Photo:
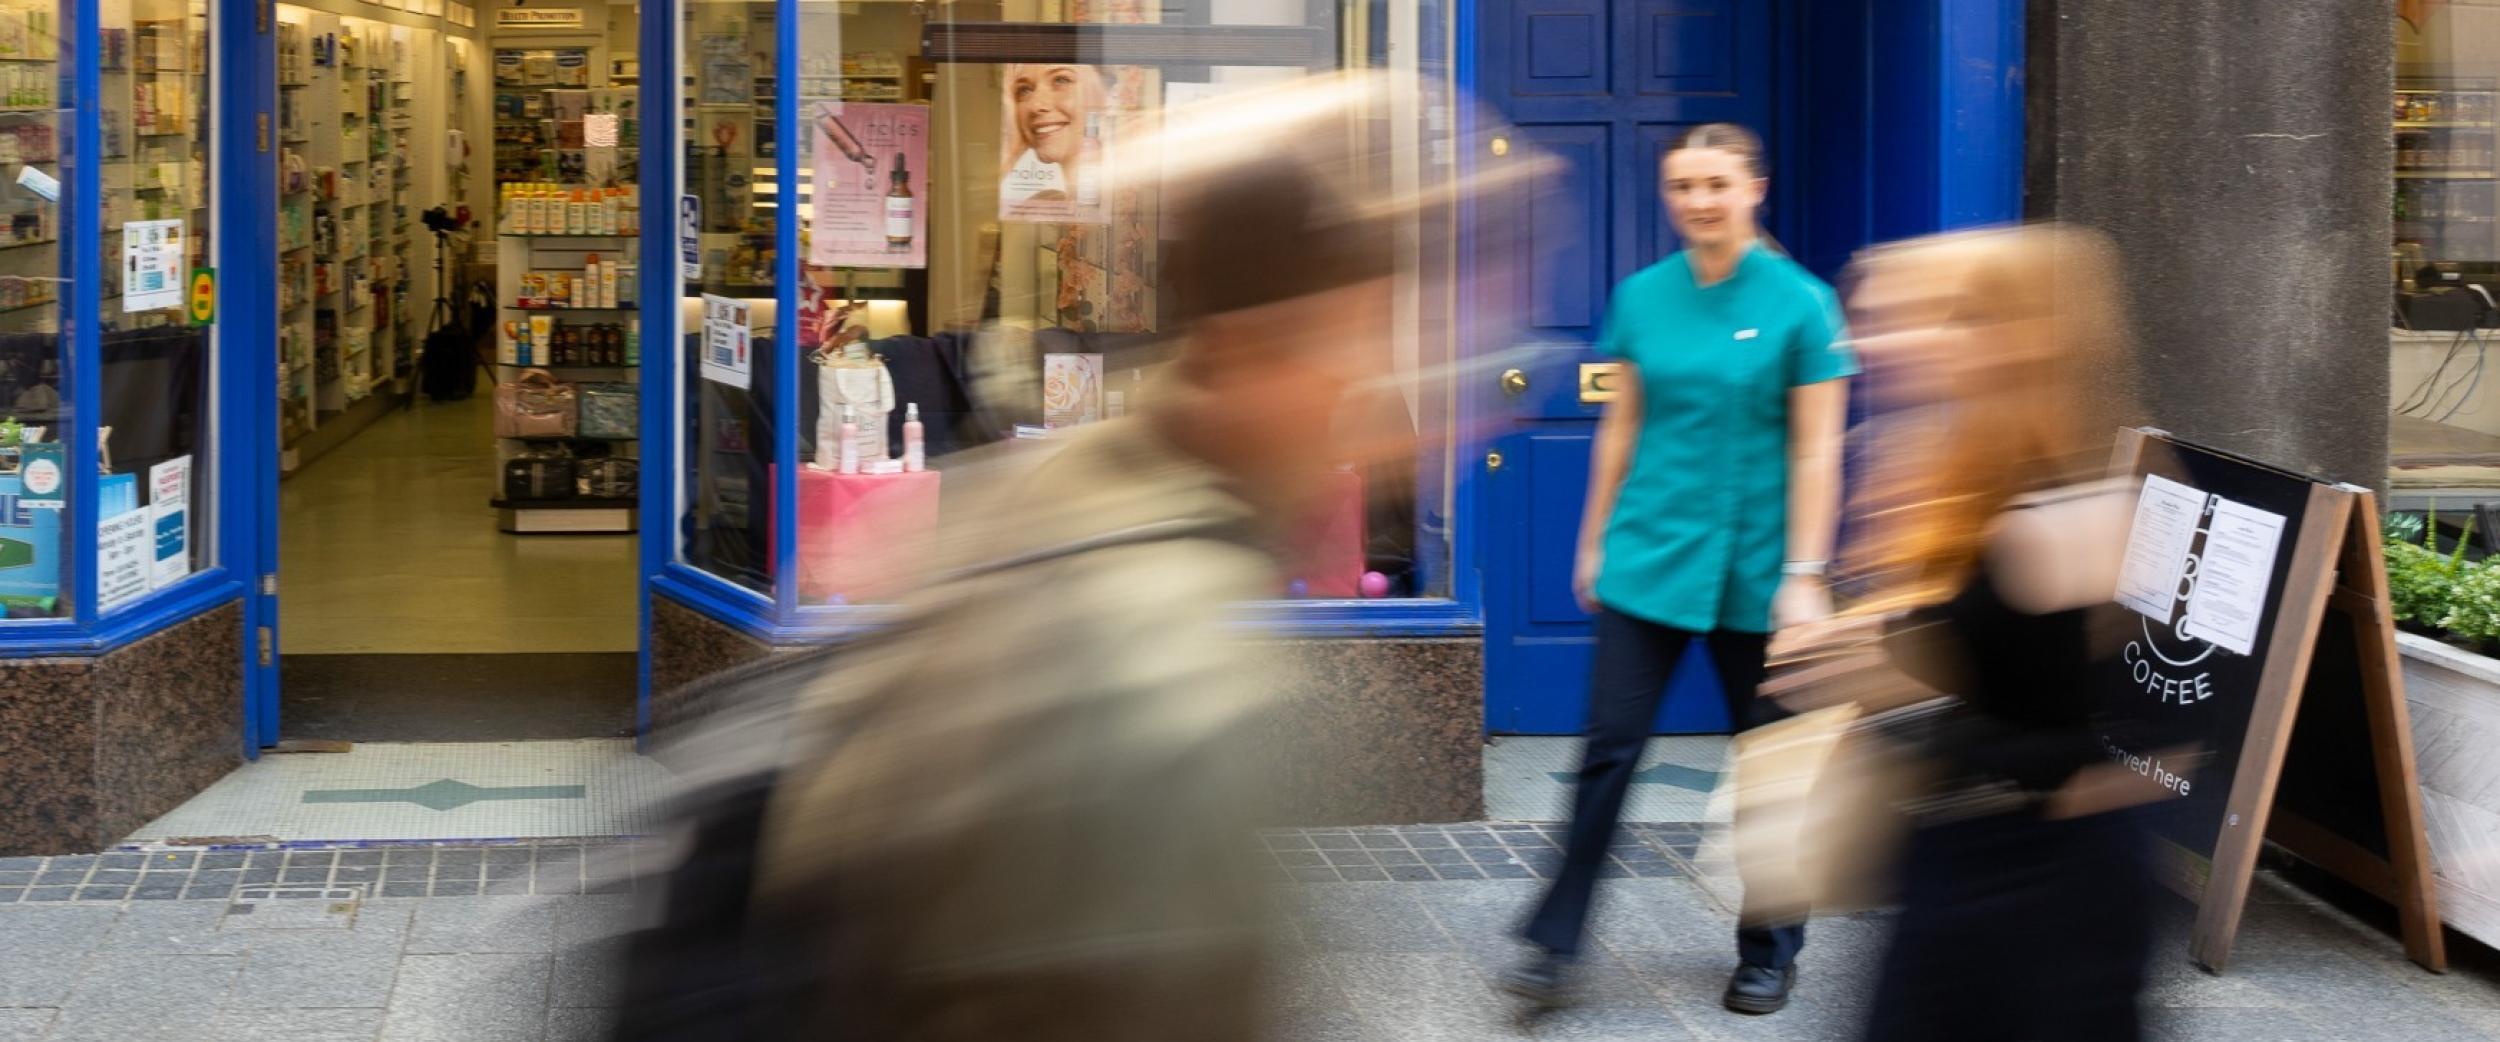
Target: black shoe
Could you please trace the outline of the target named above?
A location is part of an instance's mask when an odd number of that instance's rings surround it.
[[[1544,1007],[1558,1007],[1564,1005],[1568,997],[1568,982],[1571,960],[1552,952],[1541,950],[1499,976],[1499,985],[1504,991]]]
[[[1740,964],[1731,979],[1723,997],[1723,1004],[1730,1010],[1750,1014],[1769,1014],[1785,1008],[1796,977],[1796,968],[1773,969],[1749,964]]]

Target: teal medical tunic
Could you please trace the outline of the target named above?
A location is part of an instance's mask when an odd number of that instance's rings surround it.
[[[1711,286],[1698,286],[1686,254],[1680,252],[1627,278],[1612,294],[1597,349],[1636,366],[1644,404],[1635,451],[1604,535],[1596,598],[1609,608],[1649,622],[1688,631],[1770,632],[1772,600],[1783,577],[1789,485],[1790,389],[1856,373],[1832,289],[1776,250],[1758,246],[1748,250],[1729,277]]]

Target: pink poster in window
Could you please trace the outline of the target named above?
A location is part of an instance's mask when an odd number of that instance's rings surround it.
[[[854,102],[819,102],[812,113],[812,224],[808,264],[820,267],[926,267],[928,110],[921,105]]]

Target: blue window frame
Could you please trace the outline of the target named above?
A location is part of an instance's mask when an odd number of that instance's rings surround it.
[[[248,278],[253,259],[269,254],[275,211],[256,211],[251,185],[275,178],[251,164],[253,121],[218,116],[255,110],[255,80],[269,76],[269,61],[259,61],[252,4],[213,4],[209,24],[188,21],[188,4],[126,14],[118,24],[106,24],[98,0],[69,0],[59,6],[57,118],[60,205],[56,236],[66,288],[57,305],[65,405],[58,428],[70,481],[62,519],[61,588],[71,610],[57,619],[0,621],[0,658],[100,655],[243,597],[257,529],[252,483],[258,477],[249,439],[228,439],[229,432],[250,432],[256,404],[251,378],[260,372],[247,353],[214,350],[207,335],[182,332],[182,321],[136,316],[103,283],[103,273],[119,269],[115,248],[128,220],[181,216],[189,236],[209,235],[211,267]],[[98,525],[107,494],[99,477],[107,448],[98,429],[107,411],[108,341],[116,362],[130,363],[128,333],[143,323],[167,328],[189,342],[175,351],[186,368],[180,382],[197,399],[164,403],[164,420],[190,413],[198,426],[179,435],[194,451],[189,530],[200,567],[100,611]],[[193,158],[194,143],[208,152],[200,169],[217,192],[188,203],[181,199],[194,186],[142,187],[173,198],[142,205],[126,194],[120,206],[108,209],[107,165]],[[131,125],[133,78],[190,79],[189,97],[206,106],[145,128]],[[246,299],[228,299],[213,330],[225,343],[247,343],[269,320]],[[143,154],[135,140],[140,130],[177,144],[165,155]],[[134,63],[135,41],[145,35],[166,48]],[[134,387],[118,405],[147,411],[146,387]],[[193,45],[202,30],[229,44],[222,50]],[[127,457],[116,461],[132,484],[145,474]],[[108,56],[108,34],[120,32],[118,57]],[[218,57],[205,71],[190,59]]]

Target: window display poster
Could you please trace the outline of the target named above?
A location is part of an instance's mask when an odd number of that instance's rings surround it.
[[[701,237],[701,200],[696,195],[684,195],[680,199],[678,221],[678,239],[680,271],[681,278],[690,283],[699,283],[703,277]]]
[[[1058,64],[1006,64],[1002,111],[1001,159],[1000,214],[1005,222],[1108,223],[1106,181],[1112,168],[1111,136],[1115,119],[1113,83],[1121,71],[1111,67]]]
[[[123,226],[124,248],[124,308],[127,313],[183,308],[186,303],[187,282],[184,243],[184,220],[127,221]]]
[[[818,104],[812,120],[813,223],[809,264],[822,267],[892,267],[921,268],[926,267],[928,111],[924,106],[905,104],[825,102]]]
[[[58,593],[62,522],[60,479],[62,472],[57,463],[50,464],[49,492],[38,493],[33,486],[41,477],[27,469],[32,464],[22,461],[17,471],[0,470],[0,607],[23,606],[46,610]],[[38,506],[38,502],[51,501],[53,506]]]
[[[1098,354],[1046,353],[1044,357],[1043,410],[1045,429],[1057,430],[1100,421],[1103,411],[1103,356]]]
[[[699,99],[702,105],[754,105],[754,59],[748,48],[744,21],[738,17],[724,18],[720,26],[723,31],[704,34],[698,40],[701,79]]]
[[[192,456],[185,455],[151,467],[149,474],[150,506],[154,535],[154,555],[150,579],[152,587],[163,587],[184,578],[191,572],[188,501],[191,482]]]
[[[703,353],[700,370],[706,379],[742,390],[750,389],[752,368],[751,345],[751,319],[748,303],[737,299],[704,293]]]
[[[108,610],[147,592],[150,588],[150,551],[151,513],[145,510],[130,510],[98,523],[97,592],[99,607]]]

